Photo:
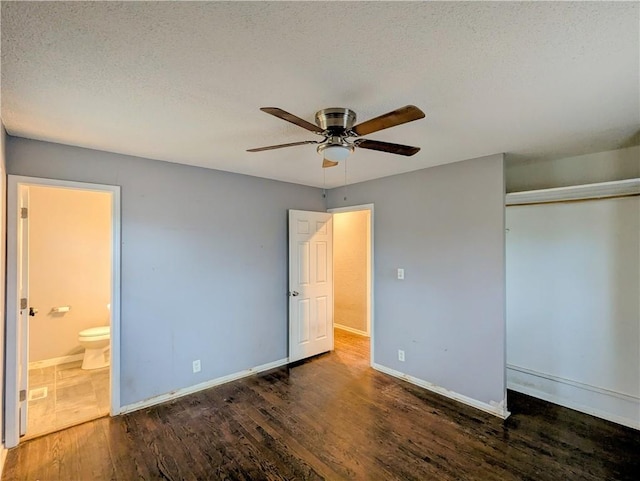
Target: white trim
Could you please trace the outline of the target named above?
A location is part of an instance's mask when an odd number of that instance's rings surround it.
[[[375,361],[375,345],[374,338],[375,332],[374,328],[375,320],[375,299],[374,290],[375,272],[374,268],[375,264],[374,255],[374,203],[340,207],[327,209],[327,212],[334,213],[348,212],[370,210],[369,221],[368,252],[367,261],[367,290],[368,294],[367,301],[367,331],[366,335],[370,338],[370,365],[373,366]]]
[[[600,394],[613,397],[627,401],[636,402],[640,402],[640,397],[633,395],[611,390],[569,379],[526,368],[511,364],[507,364],[507,369],[521,372],[530,375],[579,388]]]
[[[341,207],[331,208],[327,209],[327,212],[336,213],[351,212],[356,211],[369,210],[373,211],[374,206],[373,202],[368,204],[362,204],[358,205]]]
[[[364,331],[347,326],[342,325],[334,322],[334,328],[349,332],[355,334],[366,337],[370,337],[369,334],[368,334]]]
[[[240,379],[262,372],[277,368],[289,363],[289,358],[284,358],[279,360],[268,363],[214,379],[201,383],[160,395],[145,399],[141,401],[126,405],[121,407],[120,415],[135,411],[169,401],[213,387]]]
[[[17,447],[19,439],[18,371],[19,367],[18,350],[18,328],[17,324],[18,312],[17,238],[18,220],[17,212],[19,187],[24,186],[44,186],[89,191],[108,192],[112,194],[112,246],[111,271],[112,275],[111,296],[111,347],[110,385],[111,397],[110,415],[117,415],[120,411],[120,322],[121,298],[120,293],[121,275],[120,270],[121,256],[120,252],[121,238],[121,190],[119,186],[12,175],[7,175],[7,275],[6,319],[5,414],[5,443],[8,448]]]
[[[372,367],[381,372],[400,379],[446,397],[457,401],[483,411],[496,416],[502,419],[507,419],[510,413],[505,407],[504,402],[488,404],[460,394],[420,379],[384,366],[374,363]]]
[[[111,313],[110,332],[110,392],[111,396],[110,409],[110,415],[113,416],[119,414],[121,409],[120,385],[121,359],[120,355],[121,337],[121,259],[121,194],[120,187],[116,185],[112,198],[112,277],[110,315]]]
[[[84,353],[80,353],[78,354],[70,355],[53,358],[46,359],[38,361],[29,362],[28,367],[29,370],[36,369],[40,369],[44,368],[63,364],[78,361],[82,361],[84,357]]]
[[[505,201],[507,206],[549,202],[558,202],[570,200],[582,200],[621,196],[634,195],[640,194],[640,178],[573,186],[546,189],[518,192],[506,194]]]
[[[502,286],[502,311],[503,319],[501,325],[503,330],[502,343],[502,372],[504,408],[506,411],[510,407],[508,406],[507,361],[507,353],[508,349],[507,340],[507,248],[507,240],[506,236],[507,232],[507,211],[506,206],[502,208],[502,234],[501,238],[502,244],[502,273],[503,277]],[[502,184],[501,191],[506,194],[506,168],[505,155],[503,152],[502,157]]]
[[[508,389],[535,397],[567,408],[572,409],[635,429],[640,429],[640,397],[611,390],[529,369],[508,364],[507,369],[511,372],[516,372],[533,377],[528,379],[512,379],[508,381]],[[573,400],[577,398],[600,405],[600,407],[590,406]],[[629,412],[630,406],[636,415],[636,418],[624,416],[624,411]],[[553,394],[545,390],[545,386],[549,390],[564,391],[564,395]],[[541,379],[543,384],[548,381],[544,386],[536,385],[536,380],[532,378]],[[560,386],[567,387],[563,390]]]
[[[5,314],[6,318],[5,331],[5,379],[4,426],[5,446],[9,448],[16,447],[19,441],[20,419],[19,411],[20,407],[18,394],[19,390],[19,375],[20,365],[18,357],[19,350],[18,325],[19,290],[17,273],[18,267],[17,251],[18,241],[18,214],[17,216],[19,190],[17,181],[13,181],[12,176],[8,174],[7,181],[7,225],[6,232],[7,236],[6,275],[6,297]]]

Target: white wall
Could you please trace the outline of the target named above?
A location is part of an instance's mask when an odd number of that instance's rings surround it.
[[[367,316],[368,286],[367,280],[370,221],[370,210],[335,213],[333,221],[334,243],[333,247],[334,259],[334,323],[341,327],[345,327],[368,336]]]
[[[640,145],[627,148],[559,159],[530,161],[514,160],[507,156],[506,165],[506,186],[507,192],[514,192],[543,189],[612,181],[640,177]]]
[[[29,320],[29,363],[81,353],[83,349],[78,342],[78,332],[87,328],[108,325],[110,314],[107,306],[111,301],[111,193],[38,186],[30,186],[29,191],[29,303],[40,312]],[[54,306],[71,306],[71,311],[64,313],[51,312]]]
[[[504,172],[502,154],[426,169],[349,186],[346,202],[343,188],[331,189],[328,194],[329,208],[373,203],[375,208],[374,256],[375,262],[374,313],[374,363],[377,368],[399,376],[408,376],[416,383],[502,416],[506,415],[505,353]],[[405,268],[405,280],[397,280],[397,268]],[[398,360],[398,349],[405,350],[405,363]]]
[[[508,379],[510,388],[631,426],[640,427],[640,198],[633,197],[592,201],[507,207],[507,345]]]
[[[7,170],[12,174],[121,186],[121,405],[127,405],[285,359],[287,355],[287,209],[324,211],[326,206],[320,189],[188,166],[20,138],[7,137]],[[196,359],[201,360],[202,372],[193,374],[192,363]]]

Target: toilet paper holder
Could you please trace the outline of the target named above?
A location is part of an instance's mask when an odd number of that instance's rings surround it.
[[[51,312],[56,313],[65,313],[70,311],[71,307],[72,306],[59,306],[57,307],[53,307],[51,310]]]

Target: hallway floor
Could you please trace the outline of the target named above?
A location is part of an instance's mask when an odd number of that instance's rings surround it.
[[[55,431],[109,414],[109,367],[92,370],[82,370],[80,361],[42,368],[29,370],[28,417],[27,432],[25,438],[31,438]]]

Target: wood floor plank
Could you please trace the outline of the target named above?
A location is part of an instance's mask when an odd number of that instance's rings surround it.
[[[8,453],[2,480],[166,480],[394,480],[483,481],[636,480],[640,467],[640,432],[517,393],[509,392],[510,418],[505,421],[371,369],[368,362],[369,340],[337,329],[335,352],[187,396],[165,404],[113,418],[104,418],[22,443]]]
[[[78,475],[81,475],[85,481],[95,481],[110,480],[115,478],[115,473],[111,455],[108,450],[102,449],[91,449],[86,451],[82,451],[77,455],[78,463]],[[78,426],[84,429],[74,429],[68,433],[75,438],[74,445],[80,447],[84,446],[85,442],[90,439],[97,444],[106,445],[105,434],[100,422],[91,422]]]

